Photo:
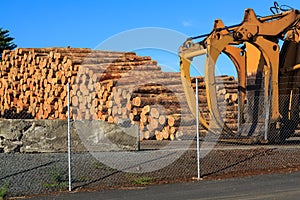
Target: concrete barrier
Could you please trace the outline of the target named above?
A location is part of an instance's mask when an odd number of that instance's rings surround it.
[[[67,120],[44,120],[22,119],[0,119],[0,152],[8,153],[12,152],[31,153],[35,152],[39,153],[48,152],[67,152]],[[121,125],[109,124],[106,122],[95,120],[91,121],[89,120],[71,121],[71,144],[72,152],[101,151],[130,150],[138,150],[138,131],[137,126],[130,126],[126,127]]]

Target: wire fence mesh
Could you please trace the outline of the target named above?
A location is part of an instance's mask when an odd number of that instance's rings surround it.
[[[78,112],[79,105],[75,106],[71,105],[72,114],[71,123],[71,161],[72,189],[101,189],[140,186],[162,183],[190,181],[197,176],[196,122],[189,109],[187,104],[180,104],[180,98],[185,98],[184,92],[174,98],[174,94],[169,94],[170,101],[165,101],[158,100],[146,110],[145,106],[131,106],[129,111],[122,113],[122,108],[128,106],[128,102],[120,99],[121,105],[111,105],[111,112],[106,107],[104,111],[114,113],[113,117],[118,118],[109,122],[108,115],[102,118],[106,120],[79,118],[78,115],[93,111],[99,116],[99,110],[86,107]],[[56,120],[31,119],[28,115],[24,115],[6,112],[2,117],[0,133],[1,153],[1,162],[0,185],[3,189],[7,188],[7,196],[17,196],[41,194],[68,189],[68,169],[67,136],[68,124],[66,119]],[[295,95],[288,95],[279,97],[279,105],[283,105],[280,111],[285,114],[284,120],[279,121],[281,128],[274,127],[268,136],[278,133],[284,133],[288,139],[275,144],[263,145],[253,145],[245,144],[245,138],[237,138],[234,143],[229,139],[225,143],[220,141],[228,138],[218,134],[205,131],[201,126],[200,133],[201,177],[205,179],[216,179],[240,176],[279,172],[289,172],[299,170],[300,157],[299,150],[299,103]],[[232,85],[219,83],[217,87],[218,99],[218,108],[225,125],[231,128],[237,136],[260,136],[265,134],[266,102],[264,96],[248,96],[240,127],[237,126],[238,116],[238,106],[237,87]],[[211,124],[212,117],[207,106],[207,102],[203,92],[204,85],[199,81],[199,108],[201,116]],[[172,110],[180,110],[181,115],[171,114]],[[120,90],[120,95],[126,97],[126,93]],[[135,95],[130,101],[140,96]],[[106,114],[102,109],[102,116]],[[97,108],[101,105],[100,101]]]

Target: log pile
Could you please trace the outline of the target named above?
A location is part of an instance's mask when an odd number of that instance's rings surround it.
[[[180,73],[176,72],[163,72],[156,62],[146,56],[139,56],[131,52],[114,52],[94,50],[83,48],[20,48],[12,51],[4,50],[0,67],[0,118],[8,118],[59,119],[67,119],[67,83],[71,84],[71,117],[76,120],[101,120],[116,124],[125,122],[139,125],[141,132],[141,139],[154,139],[159,140],[168,139],[172,140],[184,134],[195,134],[195,121],[189,110],[181,84]],[[237,103],[237,83],[232,77],[225,76],[217,78],[220,83],[217,87],[218,95],[222,97],[219,105],[227,123],[234,128],[236,127]],[[200,108],[208,121],[210,117],[207,108],[203,78],[199,77],[199,92]]]
[[[1,116],[8,118],[24,118],[47,119],[62,119],[66,118],[67,92],[67,82],[74,83],[76,75],[73,73],[77,70],[67,55],[72,54],[81,54],[82,58],[90,52],[90,49],[58,49],[54,48],[36,49],[28,48],[20,49],[22,48],[11,51],[4,51],[2,57],[3,60],[0,66],[0,94],[1,98],[0,103]]]

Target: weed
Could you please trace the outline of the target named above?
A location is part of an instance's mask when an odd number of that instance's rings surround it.
[[[44,189],[45,188],[49,188],[49,189],[53,188],[57,188],[63,190],[67,188],[68,186],[68,182],[64,181],[65,182],[55,183],[47,183],[43,184]]]
[[[3,200],[6,196],[9,188],[9,184],[7,181],[5,184],[0,187],[0,200]]]
[[[66,180],[65,173],[60,169],[59,169],[55,166],[50,170],[48,172],[51,181],[52,182],[43,184],[44,187],[47,188],[51,188],[66,189],[68,185],[68,182],[64,180]]]
[[[155,182],[155,178],[148,177],[144,176],[140,177],[137,177],[132,180],[132,184],[135,185],[148,185]]]
[[[77,180],[80,182],[85,182],[91,180],[89,178],[83,175],[79,176]]]

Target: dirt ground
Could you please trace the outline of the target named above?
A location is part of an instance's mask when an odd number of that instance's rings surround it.
[[[300,141],[294,141],[280,145],[240,145],[219,143],[201,159],[200,164],[201,168],[201,177],[206,180],[217,179],[221,179],[262,174],[279,173],[289,173],[295,171],[300,171]],[[102,163],[89,153],[76,153],[72,154],[72,186],[73,190],[95,190],[138,187],[153,184],[158,184],[180,182],[194,181],[197,176],[197,154],[195,141],[187,149],[185,149],[181,156],[169,165],[161,169],[143,173],[132,173],[113,168]],[[0,157],[3,162],[1,166],[0,186],[9,181],[8,196],[12,197],[21,196],[28,196],[45,194],[55,192],[67,191],[67,182],[68,178],[67,163],[67,153],[25,154],[15,153],[17,154],[0,154]],[[149,142],[141,144],[142,152],[150,152],[154,154],[166,144]],[[178,144],[184,144],[184,141],[178,141]],[[172,152],[174,150],[170,149],[168,151]],[[113,160],[118,158],[110,158]]]

